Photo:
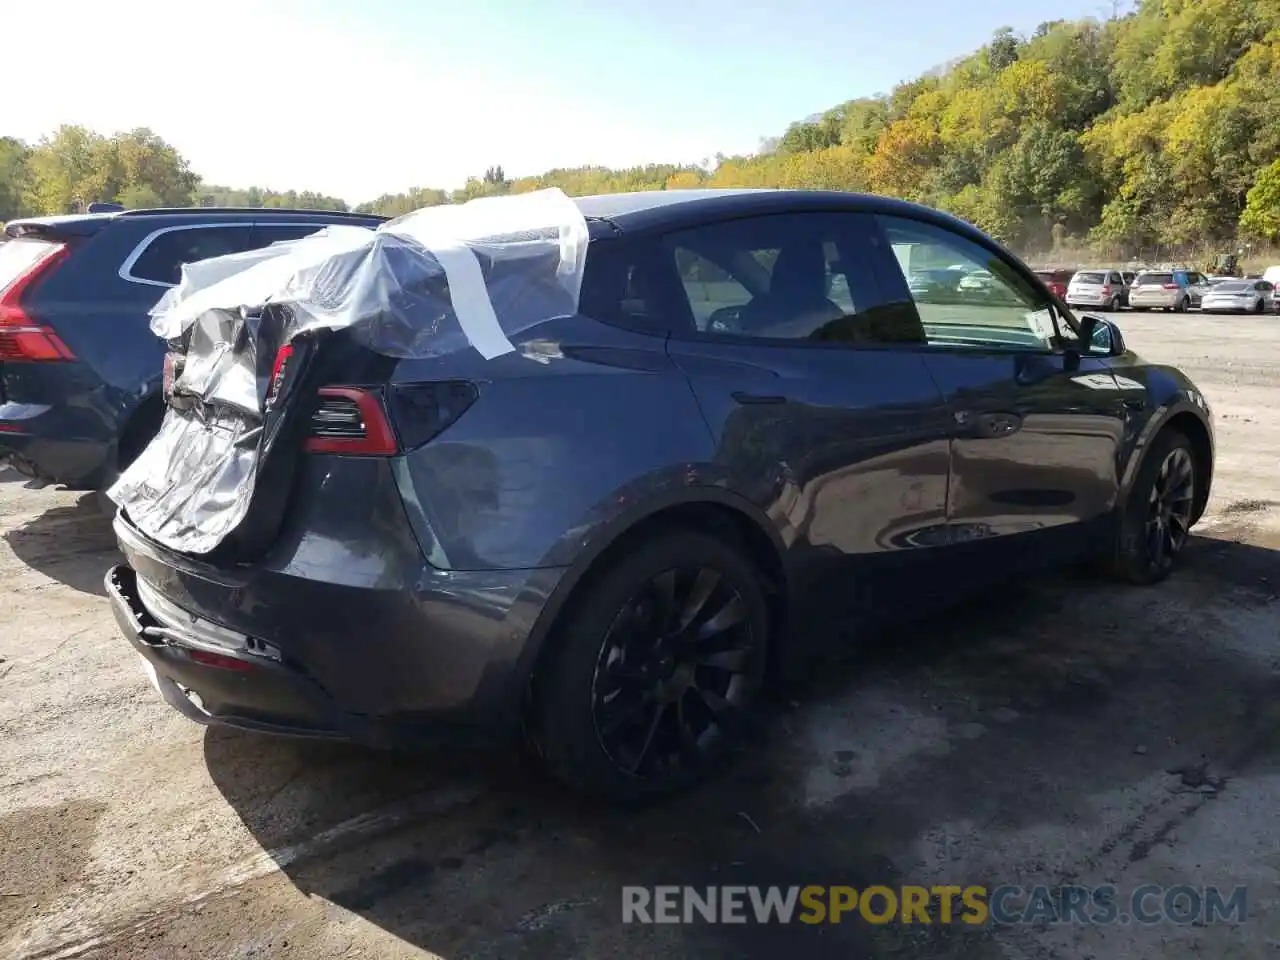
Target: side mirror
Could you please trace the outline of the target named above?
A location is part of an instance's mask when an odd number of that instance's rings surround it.
[[[1125,351],[1124,339],[1119,327],[1112,321],[1095,315],[1085,314],[1079,318],[1080,326],[1080,345],[1083,353],[1104,356],[1117,356]]]

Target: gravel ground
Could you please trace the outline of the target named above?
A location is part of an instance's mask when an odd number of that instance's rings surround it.
[[[27,489],[14,473],[0,473],[0,571],[8,598],[0,628],[0,957],[40,958],[601,957],[827,957],[1106,958],[1275,957],[1280,941],[1280,512],[1275,466],[1280,463],[1280,319],[1125,314],[1118,318],[1133,346],[1152,360],[1178,363],[1198,380],[1218,415],[1219,463],[1211,510],[1189,549],[1184,570],[1163,586],[1138,591],[1059,574],[888,637],[799,691],[732,774],[694,794],[637,815],[603,811],[574,800],[504,756],[397,756],[203,730],[163,706],[115,630],[100,584],[115,555],[109,529],[89,496]],[[1043,925],[974,929],[937,925],[621,925],[622,884],[1062,884],[1249,885],[1247,921],[1240,925]]]

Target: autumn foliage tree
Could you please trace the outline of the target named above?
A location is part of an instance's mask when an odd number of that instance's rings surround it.
[[[717,157],[708,164],[652,164],[622,169],[588,166],[513,177],[496,164],[453,191],[423,186],[363,203],[357,209],[394,216],[428,205],[557,186],[571,195],[703,187],[775,187],[874,191],[949,210],[1023,249],[1048,250],[1074,240],[1129,252],[1233,243],[1237,235],[1276,241],[1280,151],[1280,2],[1276,0],[1140,0],[1132,13],[1107,20],[1049,21],[1024,36],[1002,27],[983,48],[878,95],[852,98],[792,124],[749,155]],[[346,207],[342,200],[311,193],[198,186],[184,159],[148,130],[103,137],[78,127],[64,127],[34,146],[0,137],[0,214],[65,211],[79,199],[116,199],[131,205],[180,202],[273,206]]]

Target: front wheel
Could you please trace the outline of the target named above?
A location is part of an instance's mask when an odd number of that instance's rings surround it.
[[[766,666],[769,620],[762,582],[753,564],[730,544],[698,531],[673,528],[648,539],[607,566],[572,605],[556,630],[560,643],[535,682],[535,738],[548,770],[567,785],[618,803],[637,803],[683,790],[710,775],[728,760],[760,698]]]
[[[1189,439],[1176,429],[1166,428],[1156,438],[1142,463],[1120,520],[1112,572],[1119,578],[1134,584],[1145,585],[1161,581],[1172,571],[1187,541],[1193,520],[1198,480],[1194,453]]]

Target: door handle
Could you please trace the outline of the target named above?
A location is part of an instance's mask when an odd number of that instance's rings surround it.
[[[735,391],[731,395],[734,400],[740,404],[747,405],[785,404],[787,401],[787,397],[780,395],[771,395],[753,394],[742,391]]]

